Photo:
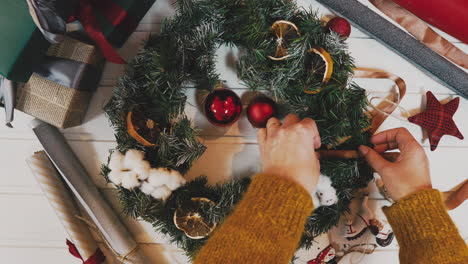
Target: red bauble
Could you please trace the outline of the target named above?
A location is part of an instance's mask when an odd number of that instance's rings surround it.
[[[204,109],[205,115],[209,121],[215,125],[220,126],[226,126],[230,125],[236,121],[239,117],[242,111],[242,104],[240,99],[237,94],[232,91],[228,89],[217,89],[210,93],[206,98],[204,104]]]
[[[347,39],[350,35],[351,31],[351,27],[349,22],[345,19],[341,17],[335,17],[328,22],[326,26],[328,31],[332,30],[340,35],[345,39]]]
[[[271,99],[265,96],[259,96],[252,100],[247,109],[247,116],[249,121],[254,127],[259,128],[265,127],[268,120],[270,118],[277,115],[277,106],[275,102]]]

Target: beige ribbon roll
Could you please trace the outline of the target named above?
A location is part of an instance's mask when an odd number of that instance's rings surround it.
[[[48,200],[68,234],[70,239],[75,245],[81,256],[86,260],[93,256],[98,248],[98,246],[89,229],[82,221],[76,218],[76,215],[80,215],[79,207],[77,205],[70,192],[66,187],[63,181],[45,152],[41,151],[27,159],[27,163],[40,186],[44,194]]]
[[[412,35],[418,40],[434,51],[460,66],[468,69],[468,55],[437,33],[422,20],[415,15],[390,0],[368,0],[377,8],[408,31]]]
[[[394,74],[374,69],[368,68],[355,68],[354,73],[354,78],[364,78],[383,79],[387,79],[392,80],[395,84],[398,90],[398,95],[391,93],[377,106],[373,106],[374,110],[368,113],[372,116],[372,126],[371,130],[372,134],[375,133],[382,124],[393,112],[399,105],[401,101],[404,97],[406,93],[406,84],[402,78]]]

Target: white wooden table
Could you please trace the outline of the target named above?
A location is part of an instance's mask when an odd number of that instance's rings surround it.
[[[41,147],[28,126],[29,117],[16,111],[15,129],[0,126],[0,168],[2,169],[0,185],[0,263],[17,264],[43,263],[48,264],[81,263],[68,253],[65,244],[66,234],[25,163],[25,159]],[[203,173],[209,176],[210,183],[258,170],[258,152],[255,143],[255,133],[243,115],[240,121],[227,130],[216,128],[208,124],[200,112],[190,102],[187,107],[187,112],[202,129],[202,139],[209,148],[188,174],[190,179]],[[101,163],[107,160],[109,150],[116,146],[112,130],[101,109],[110,98],[117,78],[123,72],[123,67],[118,65],[107,65],[100,87],[94,96],[84,125],[62,131],[80,158],[96,184],[114,207],[116,212],[120,212],[117,201],[113,196],[113,186],[107,185],[99,173]],[[426,91],[431,90],[438,99],[448,100],[456,96],[453,92],[431,79],[411,64],[354,27],[348,41],[352,55],[355,59],[358,66],[378,68],[397,74],[405,80],[408,86],[408,93],[401,105],[412,113],[418,113],[424,104],[423,99]],[[408,128],[416,138],[420,140],[427,152],[431,163],[431,170],[434,187],[446,191],[467,178],[468,140],[461,141],[453,137],[443,137],[436,152],[430,152],[427,137],[418,126],[389,117],[381,129],[403,126]],[[167,239],[154,232],[149,224],[120,216],[153,263],[187,263],[176,247],[167,243]],[[170,0],[158,0],[120,52],[126,60],[131,60],[143,42],[151,32],[158,32],[161,19],[174,13]],[[220,59],[218,67],[222,79],[226,80],[229,87],[242,94],[246,89],[236,81],[235,67],[226,63],[226,57],[237,54],[235,50],[221,48],[218,53]],[[394,244],[362,259],[361,263],[398,263],[398,245]],[[356,81],[369,91],[369,97],[386,95],[392,88],[391,81],[361,80]],[[450,213],[464,238],[468,238],[468,205],[466,203]],[[463,134],[468,137],[468,101],[463,98],[454,119]],[[330,14],[329,10],[312,0],[301,0],[299,4],[317,9],[324,15]],[[372,203],[374,207],[382,203],[382,197],[376,193],[371,193]],[[468,53],[468,46],[444,34],[449,40]],[[189,99],[193,102],[194,90],[188,89]]]

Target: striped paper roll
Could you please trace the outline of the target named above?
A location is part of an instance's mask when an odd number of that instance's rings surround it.
[[[88,259],[95,253],[98,248],[97,244],[86,225],[83,221],[76,217],[80,215],[79,209],[72,196],[70,191],[66,187],[60,176],[44,151],[40,151],[35,153],[33,156],[27,159],[27,163],[45,195],[50,203],[69,236],[70,240],[74,243],[77,249],[84,260]]]

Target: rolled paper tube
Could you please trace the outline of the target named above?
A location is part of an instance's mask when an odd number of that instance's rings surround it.
[[[441,36],[422,20],[412,13],[390,0],[368,0],[387,16],[399,24],[418,40],[436,52],[441,55],[462,67],[468,69],[468,54],[467,54],[450,42]],[[420,1],[427,5],[426,1]],[[461,25],[463,23],[457,22]],[[466,23],[468,23],[467,19]],[[467,30],[466,34],[468,34]]]
[[[70,240],[74,243],[81,256],[86,260],[93,256],[97,252],[98,246],[85,223],[77,218],[76,216],[81,214],[80,213],[78,206],[75,202],[70,192],[44,151],[40,151],[27,159],[27,163],[46,197],[54,210],[69,236]]]
[[[5,118],[6,124],[8,127],[12,127],[11,122],[13,121],[14,117],[14,111],[16,99],[16,91],[17,87],[16,87],[18,84],[0,76],[0,100],[1,102],[3,98],[3,102],[5,109],[6,116]]]
[[[335,12],[349,20],[352,24],[376,39],[406,59],[431,77],[440,82],[464,97],[468,99],[468,74],[432,50],[410,35],[371,10],[367,7],[356,0],[316,0],[323,4]]]
[[[427,22],[453,36],[468,44],[468,4],[466,0],[451,0],[447,1],[435,0],[391,0]]]
[[[129,232],[125,227],[109,205],[105,201],[81,163],[68,144],[63,136],[57,128],[36,119],[31,122],[31,126],[50,159],[57,169],[69,187],[71,189],[94,223],[99,230],[106,242],[124,263],[133,264],[149,264],[147,258],[139,251],[136,243]]]
[[[362,156],[358,151],[354,150],[319,150],[316,152],[318,155],[319,159],[357,159],[362,158]],[[386,152],[380,154],[386,159],[390,161],[394,161],[400,156],[400,152]]]

